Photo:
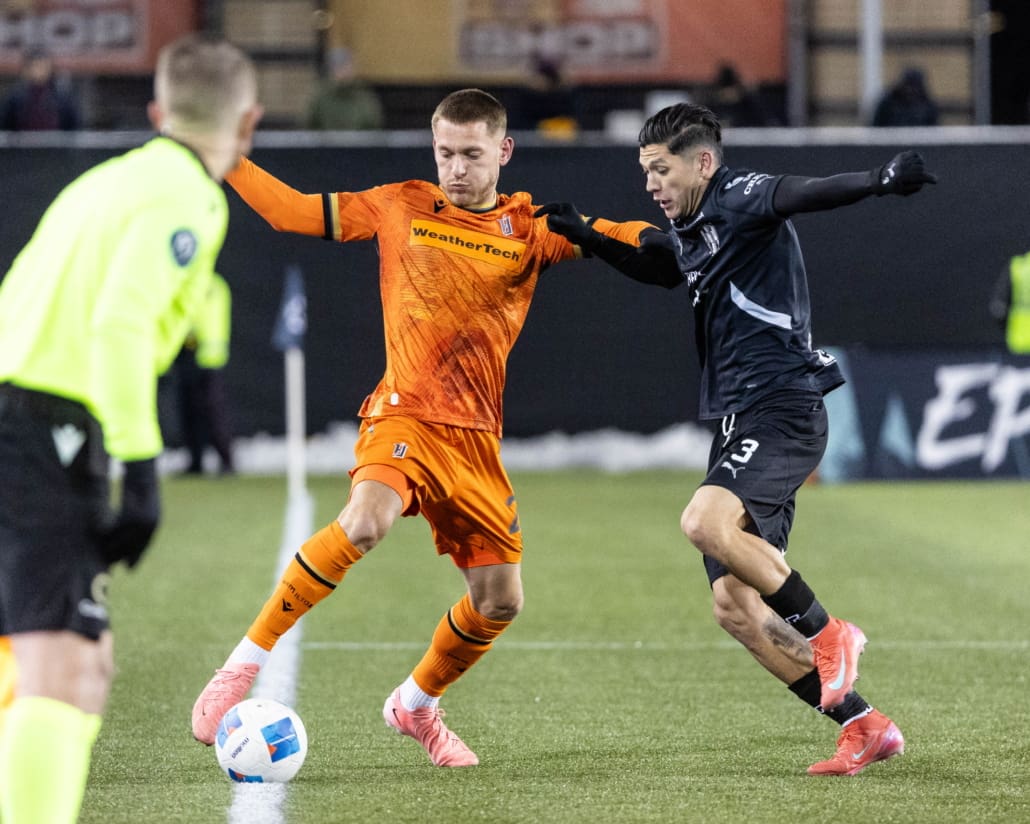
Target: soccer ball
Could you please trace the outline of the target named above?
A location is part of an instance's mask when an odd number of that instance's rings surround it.
[[[229,710],[223,718],[216,733],[215,748],[218,763],[231,779],[238,782],[286,782],[294,777],[304,762],[307,751],[307,734],[302,721],[294,710],[274,700],[252,697],[237,704]]]

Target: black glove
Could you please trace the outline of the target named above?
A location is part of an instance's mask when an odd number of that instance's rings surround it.
[[[908,150],[897,155],[890,161],[881,167],[870,171],[872,191],[877,196],[892,194],[907,196],[919,191],[925,183],[936,184],[937,176],[925,170],[922,156],[916,151]]]
[[[547,216],[547,225],[549,230],[566,238],[582,248],[589,250],[599,238],[600,233],[593,229],[584,217],[572,203],[552,202],[539,207],[534,214],[535,218]]]
[[[121,498],[121,506],[111,525],[103,531],[101,538],[106,560],[112,565],[123,560],[130,569],[137,564],[148,545],[158,525],[160,518],[160,498],[155,459],[125,462]]]
[[[640,246],[638,250],[640,254],[652,257],[663,258],[670,254],[675,255],[676,249],[673,239],[668,232],[660,231],[650,230],[642,234]]]

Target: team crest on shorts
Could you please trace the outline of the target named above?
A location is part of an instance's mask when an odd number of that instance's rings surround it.
[[[408,450],[408,445],[403,442],[393,443],[392,458],[401,459],[405,458]]]

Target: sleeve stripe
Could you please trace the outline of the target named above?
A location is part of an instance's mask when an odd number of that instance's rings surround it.
[[[328,240],[338,240],[340,236],[340,231],[339,216],[336,199],[334,193],[322,193],[322,199],[323,211],[324,233],[323,237]]]

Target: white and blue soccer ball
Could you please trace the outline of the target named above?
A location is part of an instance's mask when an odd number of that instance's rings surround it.
[[[219,766],[235,782],[287,782],[295,776],[305,760],[308,745],[306,730],[298,714],[292,709],[277,701],[261,698],[250,698],[237,704],[229,710],[223,718],[216,733],[215,750]]]

